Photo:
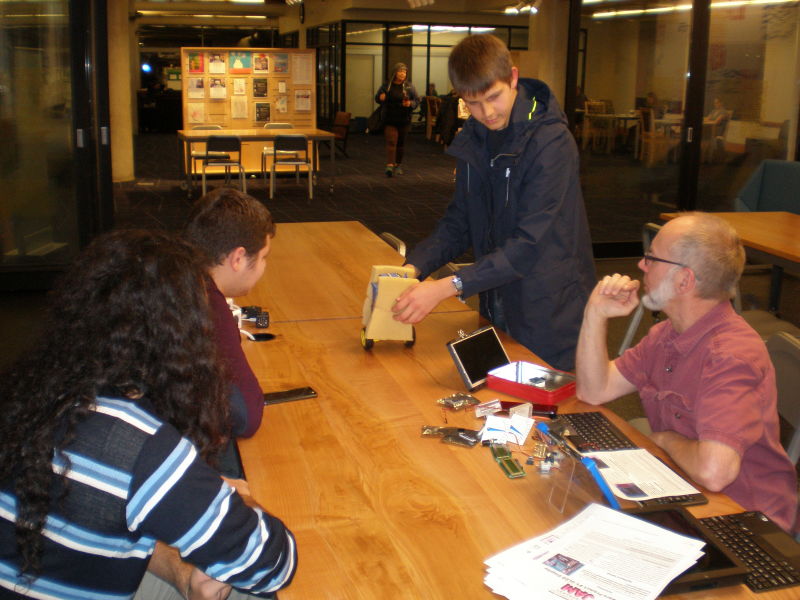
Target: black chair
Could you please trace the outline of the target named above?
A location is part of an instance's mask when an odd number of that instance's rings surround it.
[[[307,136],[300,134],[293,135],[278,135],[275,139],[273,146],[273,159],[270,168],[270,201],[274,196],[276,172],[278,166],[294,166],[296,180],[299,184],[300,168],[307,167],[309,200],[313,199],[313,166],[308,146]]]
[[[194,176],[197,172],[197,163],[208,158],[230,159],[230,154],[223,152],[217,152],[212,155],[206,147],[206,150],[200,151],[191,151],[191,171],[190,176],[192,179],[192,186]],[[217,124],[213,124],[211,125],[203,125],[193,126],[191,130],[213,130],[215,131],[222,130],[222,126]]]
[[[261,171],[265,186],[267,183],[267,157],[273,153],[273,147],[269,145],[265,145],[262,150],[261,161]],[[263,128],[268,130],[275,129],[293,129],[294,127],[293,123],[283,122],[272,122],[264,124]],[[296,156],[296,152],[283,152],[283,154]]]
[[[206,151],[209,156],[202,161],[202,194],[205,195],[206,191],[206,171],[207,167],[223,167],[225,172],[225,183],[228,184],[230,180],[231,167],[236,167],[239,172],[239,177],[243,193],[247,193],[246,186],[246,177],[244,168],[241,162],[241,139],[237,136],[210,136],[207,143]],[[232,153],[237,155],[236,161],[231,158]],[[227,159],[220,156],[223,154],[227,155]]]

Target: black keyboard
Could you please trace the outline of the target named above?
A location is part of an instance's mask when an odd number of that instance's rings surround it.
[[[597,451],[604,451],[628,449],[633,449],[638,447],[599,411],[594,412],[574,413],[560,413],[559,419],[566,423],[569,433],[564,432],[568,439],[582,453]]]
[[[710,501],[701,493],[696,493],[694,494],[690,494],[674,496],[666,496],[647,500],[637,501],[642,506],[676,505],[686,506],[690,506],[707,504]]]
[[[796,557],[800,552],[796,552],[794,559],[780,551],[767,542],[765,536],[770,536],[770,539],[780,539],[784,546],[790,547],[797,544],[775,524],[760,512],[749,511],[735,514],[701,518],[700,522],[712,530],[722,543],[751,569],[751,573],[746,576],[745,583],[754,593],[800,585],[800,565]]]

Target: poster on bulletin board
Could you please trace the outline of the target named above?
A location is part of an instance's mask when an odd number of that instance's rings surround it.
[[[181,49],[180,83],[182,92],[183,118],[186,128],[212,124],[234,129],[262,128],[264,124],[273,121],[290,122],[297,128],[316,128],[315,50],[302,49],[189,47]],[[255,144],[259,160],[263,145]]]

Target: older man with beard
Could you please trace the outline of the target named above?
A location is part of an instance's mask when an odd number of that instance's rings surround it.
[[[794,524],[797,507],[797,481],[792,464],[780,444],[774,371],[765,346],[756,332],[733,310],[730,301],[744,266],[744,250],[736,232],[724,221],[707,213],[688,213],[666,224],[654,239],[648,253],[638,263],[644,275],[644,306],[665,312],[669,319],[654,326],[643,340],[614,361],[609,360],[607,348],[607,323],[610,318],[627,316],[637,307],[640,282],[619,274],[605,277],[595,288],[587,303],[577,349],[577,395],[584,402],[597,405],[638,390],[652,431],[651,438],[696,482],[709,490],[724,492],[748,510],[761,510],[789,532]]]

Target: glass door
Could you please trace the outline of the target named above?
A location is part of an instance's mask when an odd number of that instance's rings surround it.
[[[642,225],[657,218],[661,212],[675,210],[678,205],[679,176],[692,19],[691,5],[666,7],[665,2],[588,2],[584,0],[581,12],[580,58],[574,128],[581,155],[581,171],[584,195],[597,257],[627,254],[641,238]]]
[[[757,167],[765,159],[796,160],[798,103],[797,73],[800,66],[799,28],[800,18],[800,2],[777,2],[759,4],[741,3],[734,7],[711,6],[700,171],[696,208],[709,211],[734,211],[734,199]]]
[[[98,61],[105,61],[105,2],[20,0],[0,3],[0,127],[3,143],[0,147],[0,271],[0,286],[9,289],[46,287],[53,275],[70,263],[79,249],[94,234],[110,225],[110,174],[108,168],[108,104],[103,85],[98,86],[98,78],[104,77],[105,62],[98,73]]]

